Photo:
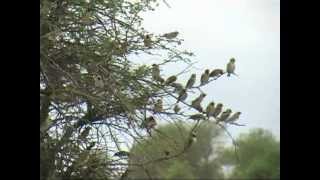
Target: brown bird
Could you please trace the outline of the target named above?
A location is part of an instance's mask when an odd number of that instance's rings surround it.
[[[144,38],[144,45],[149,48],[153,47],[152,46],[152,43],[150,35],[145,35]]]
[[[197,114],[191,115],[189,118],[193,120],[199,120],[207,118],[203,115],[204,114],[199,113]]]
[[[218,119],[217,117],[217,122],[215,123],[223,122],[224,121],[231,115],[232,111],[231,109],[228,109],[222,113]]]
[[[174,112],[177,113],[182,109],[178,106],[178,105],[177,103],[174,107]]]
[[[196,74],[192,74],[188,81],[187,82],[185,89],[186,87],[186,89],[191,88],[192,88],[195,83],[196,79]]]
[[[175,76],[171,76],[165,81],[165,85],[167,85],[171,84],[177,80],[177,77]]]
[[[175,88],[174,91],[175,92],[179,92],[183,89],[183,85],[179,83],[174,83],[176,82],[172,83],[171,82],[171,86]]]
[[[214,69],[209,75],[209,77],[214,77],[219,76],[224,74],[224,71],[221,69]]]
[[[160,70],[159,65],[155,64],[152,64],[152,77],[154,80],[158,80],[160,76]]]
[[[150,116],[150,117],[146,119],[146,128],[149,129],[149,130],[154,128],[157,124],[153,116]]]
[[[201,106],[201,103],[206,96],[206,94],[205,93],[201,93],[196,99],[192,101],[191,106],[198,110],[198,111],[202,112],[203,110]]]
[[[164,37],[168,39],[172,39],[178,36],[179,32],[175,31],[174,32],[166,33],[162,35]]]
[[[215,106],[214,102],[210,102],[206,109],[206,113],[209,119],[211,116],[213,116],[214,110],[214,104]]]
[[[178,98],[177,103],[180,101],[182,101],[186,100],[186,99],[188,95],[186,91],[186,89],[182,89],[179,94]]]
[[[237,75],[234,73],[235,69],[235,58],[231,58],[228,64],[227,65],[226,70],[228,74],[227,73],[228,78],[231,74],[233,74]]]
[[[238,112],[234,113],[231,117],[226,120],[227,123],[232,123],[239,119],[239,118],[241,114],[241,112]]]
[[[162,99],[158,99],[154,106],[154,111],[157,112],[162,112],[163,110],[163,103]]]
[[[210,71],[209,69],[206,69],[204,73],[201,75],[200,84],[200,85],[204,85],[208,83]]]
[[[222,110],[223,104],[219,103],[218,103],[214,110],[213,115],[214,118],[217,118],[219,114],[220,114]]]

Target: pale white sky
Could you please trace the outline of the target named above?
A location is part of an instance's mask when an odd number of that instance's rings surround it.
[[[230,57],[235,57],[237,69],[236,70],[240,77],[222,78],[202,89],[209,93],[203,104],[207,105],[212,99],[216,102],[223,102],[225,105],[233,110],[242,112],[240,123],[245,123],[247,127],[230,127],[232,134],[236,136],[241,132],[245,132],[249,129],[259,127],[271,130],[280,139],[280,0],[167,0],[171,7],[170,9],[162,3],[155,11],[143,14],[144,20],[144,26],[147,31],[159,34],[176,30],[180,32],[179,37],[185,39],[181,47],[193,51],[196,56],[191,60],[199,62],[194,66],[203,70],[208,67],[212,69],[216,67],[224,68]],[[164,74],[171,74],[177,72],[177,66],[171,65],[162,70]],[[199,79],[202,70],[195,70]]]

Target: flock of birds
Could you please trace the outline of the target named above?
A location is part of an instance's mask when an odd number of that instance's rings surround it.
[[[232,123],[239,119],[241,112],[236,112],[232,114],[232,109],[227,109],[222,112],[223,108],[223,104],[218,102],[216,105],[213,101],[209,103],[205,109],[202,108],[201,104],[206,95],[205,93],[201,93],[197,98],[192,101],[190,106],[200,112],[191,116],[188,118],[195,120],[199,120],[213,117],[216,121],[217,125],[219,122]],[[177,83],[177,77],[173,75],[167,78],[166,80],[161,77],[159,65],[153,63],[152,68],[152,79],[160,83],[160,84],[173,87],[174,89],[173,93],[177,93],[177,100],[173,110],[177,115],[181,109],[178,102],[182,102],[185,104],[189,105],[184,102],[188,96],[187,90],[193,88],[196,82],[196,74],[192,74],[184,87],[181,83]],[[235,72],[235,59],[232,57],[227,65],[225,72],[223,69],[215,69],[211,71],[208,69],[205,70],[200,79],[200,87],[209,83],[210,78],[216,78],[226,73],[228,77],[232,74],[238,76]],[[141,125],[141,127],[145,127],[149,133],[157,124],[153,116],[149,116]],[[163,112],[163,103],[162,99],[158,99],[155,103],[153,109],[154,113],[159,113]],[[100,76],[95,76],[94,81],[96,87],[103,87],[104,85]]]
[[[197,120],[213,117],[217,120],[217,123],[222,122],[231,123],[236,121],[240,117],[241,112],[235,112],[233,115],[231,109],[227,109],[222,113],[223,105],[224,104],[218,103],[215,107],[215,103],[213,101],[209,103],[205,110],[202,108],[201,104],[206,95],[205,93],[201,93],[198,97],[191,102],[191,106],[195,109],[201,113],[195,114],[190,116],[190,119]],[[178,104],[179,102],[183,102],[188,98],[187,90],[194,87],[196,80],[196,74],[192,74],[184,87],[181,83],[176,83],[177,77],[175,76],[171,76],[165,80],[160,76],[160,70],[158,64],[152,64],[152,78],[162,84],[167,85],[174,87],[174,91],[173,92],[178,94],[177,100],[176,104],[173,109],[175,113],[179,113],[181,109]],[[211,71],[207,68],[201,76],[200,81],[200,86],[206,85],[209,81],[210,78],[214,78],[222,75],[226,72],[221,69],[215,69]],[[235,71],[235,59],[232,57],[227,65],[226,70],[227,76],[230,76],[232,74],[236,75],[234,71]],[[154,105],[154,112],[162,112],[163,108],[163,104],[162,99],[158,99]]]
[[[199,120],[206,119],[212,117],[215,119],[217,124],[221,122],[229,123],[233,123],[240,118],[241,112],[236,112],[232,114],[232,110],[229,108],[222,112],[223,108],[223,104],[219,103],[215,104],[213,101],[208,104],[205,110],[202,108],[201,104],[206,95],[205,93],[201,93],[198,97],[191,102],[191,107],[200,112],[192,115],[189,118],[193,120]],[[188,95],[187,93],[188,89],[194,88],[196,80],[196,74],[192,74],[184,87],[181,83],[177,83],[177,76],[171,76],[165,80],[165,79],[160,76],[160,70],[159,65],[153,63],[152,68],[152,79],[160,83],[160,84],[173,87],[174,89],[173,93],[177,93],[178,97],[175,105],[173,110],[177,115],[180,111],[179,102],[183,102],[188,105],[188,104],[184,102],[187,99]],[[228,77],[232,74],[238,76],[235,72],[235,59],[231,58],[226,67],[226,72],[222,69],[215,69],[211,71],[208,69],[205,70],[200,79],[200,87],[209,83],[210,78],[216,78],[226,73]],[[156,121],[153,116],[148,116],[141,126],[146,128],[149,134],[151,133],[150,131],[157,125]],[[158,99],[155,103],[153,109],[155,113],[159,113],[163,112],[163,103],[162,99]],[[152,41],[150,35],[145,35],[143,39],[144,45],[149,48],[153,47],[152,46]],[[104,85],[101,76],[94,76],[95,87],[103,87]],[[176,31],[169,33],[164,34],[161,36],[168,39],[172,39],[178,36],[179,33]],[[192,131],[189,140],[186,147],[192,146],[190,145],[196,141],[196,132]],[[128,152],[124,151],[120,151],[115,154],[115,156],[129,156]],[[168,153],[165,154],[168,155]]]

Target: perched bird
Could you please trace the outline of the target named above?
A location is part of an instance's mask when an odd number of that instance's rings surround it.
[[[158,81],[162,84],[166,81],[160,76],[159,77],[157,80]]]
[[[196,74],[192,74],[189,80],[188,80],[185,88],[187,89],[193,87],[194,83],[195,85],[196,78]]]
[[[81,140],[85,140],[89,134],[89,133],[91,129],[91,127],[87,126],[89,127],[86,127],[84,131],[79,135],[79,139]]]
[[[186,99],[188,95],[186,91],[186,89],[182,89],[179,94],[178,98],[177,103],[180,101],[182,101],[186,100]]]
[[[172,39],[177,37],[179,33],[180,32],[175,31],[174,32],[166,33],[162,35],[164,37],[168,39]]]
[[[237,112],[232,115],[231,116],[231,117],[226,120],[227,123],[231,123],[235,122],[238,118],[239,119],[240,114],[241,116],[241,112]]]
[[[209,77],[214,77],[219,76],[225,73],[224,72],[222,69],[215,69],[213,70],[212,71],[209,75]]]
[[[177,77],[175,76],[171,76],[165,81],[165,85],[167,85],[171,84],[177,80]]]
[[[158,124],[157,123],[153,117],[154,116],[151,116],[145,120],[146,122],[146,126],[145,127],[147,131],[147,132],[150,136],[151,137],[152,137],[151,130],[155,128],[154,127]]]
[[[214,102],[210,102],[207,107],[206,110],[207,117],[210,118],[212,115],[213,117],[214,109],[214,104],[215,106]]]
[[[223,122],[224,121],[231,115],[232,111],[231,109],[228,109],[223,112],[222,113],[218,119],[217,117],[217,122],[215,123]]]
[[[101,76],[99,75],[95,75],[94,78],[94,82],[95,86],[99,88],[103,88],[104,87],[104,83]]]
[[[152,77],[154,80],[158,80],[160,76],[160,72],[159,65],[155,64],[152,64]]]
[[[217,118],[219,114],[220,114],[222,110],[223,104],[219,103],[218,103],[216,107],[214,108],[213,117],[216,118]]]
[[[177,113],[182,109],[178,106],[178,105],[177,103],[174,107],[174,112]]]
[[[156,126],[157,124],[153,116],[151,116],[147,118],[143,121],[142,122],[140,126],[140,128],[144,128],[147,129],[148,132]]]
[[[227,66],[226,70],[228,74],[226,75],[229,76],[232,74],[236,74],[234,73],[235,69],[235,59],[233,58],[232,57],[227,65]]]
[[[163,110],[163,103],[162,99],[158,99],[154,106],[154,111],[157,112],[162,112]]]
[[[206,97],[206,94],[205,93],[201,93],[196,99],[192,101],[191,106],[198,110],[198,111],[202,112],[203,110],[201,106],[201,102],[203,101],[204,97]]]
[[[174,83],[176,82],[172,83],[171,82],[171,86],[175,88],[174,91],[175,92],[180,92],[183,88],[182,84],[178,83]]]
[[[144,38],[144,45],[149,48],[153,47],[152,46],[152,43],[150,35],[145,35]]]
[[[209,68],[208,70],[207,68],[205,71],[201,76],[200,82],[201,81],[200,85],[204,85],[208,83],[210,72]]]
[[[204,114],[199,113],[197,114],[192,115],[188,118],[195,120],[199,120],[207,118],[203,115]]]
[[[153,129],[157,124],[153,116],[151,116],[147,118],[146,121],[146,128],[149,129]]]
[[[118,152],[117,152],[113,155],[115,156],[122,157],[126,156],[130,156],[130,153],[126,151],[120,151]]]

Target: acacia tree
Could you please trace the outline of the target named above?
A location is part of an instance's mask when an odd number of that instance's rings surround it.
[[[153,11],[158,2],[154,0],[143,0],[137,1],[119,0],[40,0],[40,144],[41,152],[40,167],[41,179],[48,179],[81,177],[87,179],[110,178],[122,176],[128,166],[128,161],[114,157],[114,153],[121,152],[126,145],[130,146],[133,142],[138,143],[160,131],[156,131],[156,123],[165,122],[173,123],[179,120],[194,121],[194,126],[190,129],[195,130],[202,120],[208,119],[206,112],[187,97],[188,94],[204,94],[201,88],[225,74],[221,69],[211,71],[210,78],[200,84],[189,83],[185,86],[178,83],[181,76],[187,73],[185,69],[171,77],[161,77],[160,70],[169,63],[182,62],[192,67],[190,59],[194,54],[178,47],[182,42],[177,32],[170,32],[159,35],[150,33],[141,26],[142,19],[140,13],[146,11]],[[158,57],[158,62],[152,66],[150,64],[138,65],[132,62],[129,58],[136,55]],[[188,109],[187,113],[178,111],[178,109]],[[136,166],[144,166],[146,162],[142,162]],[[165,160],[160,158],[147,161]],[[172,155],[173,159],[178,155]]]

